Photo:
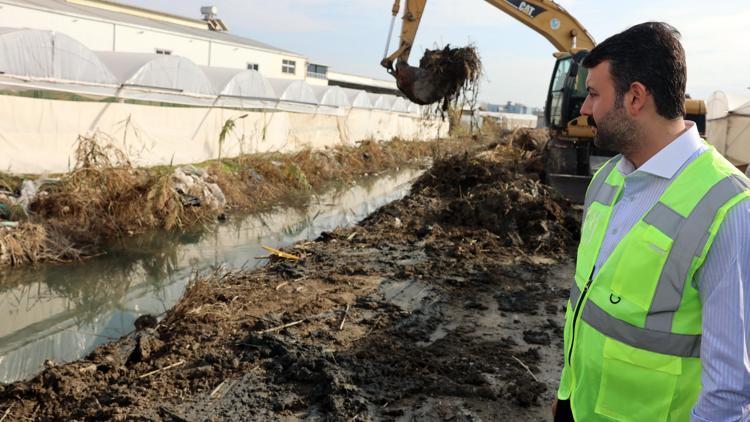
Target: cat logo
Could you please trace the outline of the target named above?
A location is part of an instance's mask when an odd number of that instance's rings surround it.
[[[535,8],[527,3],[522,1],[518,7],[521,12],[526,13],[529,17],[533,16]]]
[[[538,6],[534,6],[530,4],[525,1],[515,0],[504,0],[509,4],[510,4],[522,13],[532,18],[533,18],[545,11],[546,9]]]

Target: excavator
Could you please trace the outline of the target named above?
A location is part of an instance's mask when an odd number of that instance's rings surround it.
[[[556,60],[549,85],[544,111],[545,124],[549,131],[550,139],[545,150],[545,181],[573,202],[582,203],[589,182],[593,174],[614,152],[598,149],[593,142],[593,128],[588,118],[580,115],[580,109],[587,95],[586,83],[587,69],[579,64],[596,44],[589,32],[561,6],[550,0],[484,0],[488,3],[544,36],[558,50],[553,54]],[[381,63],[396,79],[398,88],[412,101],[419,104],[432,104],[443,97],[444,84],[440,84],[440,78],[423,68],[410,66],[408,61],[427,0],[405,0],[399,48],[389,56],[388,51],[395,21],[400,10],[401,0],[395,0],[392,9],[392,19],[384,58]],[[706,106],[704,100],[686,99],[686,118],[695,122],[701,134],[705,132]]]

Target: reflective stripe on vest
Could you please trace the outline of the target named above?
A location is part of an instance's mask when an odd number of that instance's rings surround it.
[[[748,180],[736,175],[730,175],[714,185],[703,197],[693,209],[687,219],[659,201],[644,217],[643,221],[655,227],[673,240],[673,246],[662,269],[651,306],[646,318],[645,328],[641,328],[612,317],[593,302],[589,300],[585,305],[581,318],[598,331],[607,336],[634,347],[658,353],[684,357],[699,357],[701,336],[671,333],[673,317],[681,302],[685,285],[694,256],[700,256],[709,237],[710,228],[718,212],[726,202],[750,187]],[[580,297],[580,290],[574,282],[570,297],[571,306],[575,308]],[[603,187],[610,185],[600,182],[592,191],[592,202],[597,200]],[[615,166],[605,169],[595,180],[605,179]]]
[[[596,201],[608,206],[612,204],[618,188],[605,183],[606,179],[617,164],[621,157],[621,155],[617,155],[604,164],[601,168],[595,175],[586,193],[584,203],[584,216],[592,202]]]
[[[719,209],[729,200],[750,187],[745,179],[732,174],[714,185],[704,196],[686,219],[661,203],[649,212],[644,221],[658,228],[675,241],[664,265],[646,320],[646,328],[661,331],[671,331],[674,314],[680,305],[686,281],[694,256],[700,256],[709,237],[710,227]]]
[[[646,328],[640,328],[611,316],[592,301],[588,301],[584,307],[581,319],[606,336],[637,348],[659,353],[683,357],[699,357],[701,339],[701,335],[688,335],[657,331]],[[574,307],[580,295],[579,287],[574,283],[570,298],[572,307]]]

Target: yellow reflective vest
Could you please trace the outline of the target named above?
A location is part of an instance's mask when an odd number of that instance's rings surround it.
[[[701,389],[701,371],[700,352],[702,307],[698,290],[692,281],[695,274],[702,264],[728,210],[739,201],[749,197],[750,182],[711,146],[678,174],[656,203],[626,234],[597,272],[594,268],[615,204],[623,188],[624,178],[616,167],[620,156],[608,161],[595,175],[587,191],[581,237],[577,258],[575,278],[567,308],[564,335],[564,365],[558,395],[559,399],[569,399],[574,417],[579,421],[687,421]]]

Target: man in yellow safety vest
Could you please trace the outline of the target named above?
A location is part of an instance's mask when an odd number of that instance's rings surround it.
[[[700,137],[694,123],[683,120],[686,78],[685,55],[676,30],[667,24],[647,21],[606,39],[589,53],[581,64],[589,70],[586,82],[589,93],[580,112],[591,117],[596,123],[595,146],[620,153],[597,170],[587,191],[582,230],[564,332],[564,365],[553,411],[556,421],[713,421],[750,420],[750,316],[750,181]]]

